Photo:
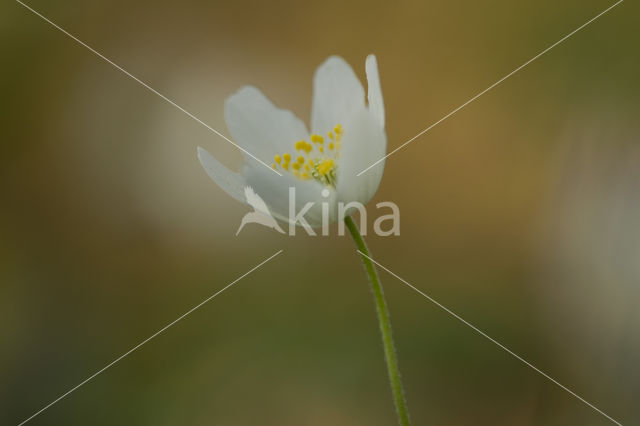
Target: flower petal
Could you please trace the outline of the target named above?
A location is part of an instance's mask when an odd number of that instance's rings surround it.
[[[305,124],[290,111],[277,108],[259,89],[251,86],[245,86],[225,101],[225,118],[229,131],[238,144],[267,164],[272,164],[275,154],[290,151],[295,141],[307,138],[308,134]],[[247,161],[258,163],[249,156],[245,154]]]
[[[295,214],[299,213],[309,201],[314,204],[303,216],[311,227],[322,227],[322,210],[321,203],[325,202],[329,204],[329,222],[335,222],[337,215],[336,190],[331,190],[328,197],[322,197],[322,190],[326,187],[314,180],[300,180],[286,172],[279,176],[262,167],[247,165],[244,172],[246,181],[265,202],[268,206],[271,213],[274,217],[285,222],[289,223],[289,187],[295,188]]]
[[[364,90],[361,83],[349,65],[340,57],[332,56],[319,66],[314,75],[314,82],[312,106],[311,128],[314,133],[323,134],[332,129],[337,124],[348,125],[347,120],[357,111],[364,107]]]
[[[380,162],[360,176],[356,175],[384,156],[386,151],[386,135],[373,113],[366,108],[362,109],[354,115],[349,128],[345,127],[340,154],[338,161],[338,171],[337,181],[338,201],[347,202],[356,201],[366,204],[373,196],[377,190],[384,171],[384,161]]]
[[[368,83],[368,93],[367,93],[369,109],[384,130],[385,124],[385,113],[379,75],[377,61],[375,55],[371,54],[366,58],[366,72]]]
[[[205,149],[198,147],[197,151],[199,160],[204,169],[214,182],[235,199],[243,203],[247,203],[244,196],[244,178],[238,173],[233,172],[219,162],[209,153]]]

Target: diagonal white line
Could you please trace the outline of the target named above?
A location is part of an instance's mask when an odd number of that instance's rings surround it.
[[[360,176],[387,158],[403,148],[436,126],[462,109],[516,73],[575,34],[624,1],[625,0],[619,0],[615,3],[559,40],[500,79],[462,104],[428,127],[383,157],[376,161],[360,172],[355,176]]]
[[[23,425],[31,420],[73,392],[106,370],[148,342],[169,328],[229,288],[245,277],[271,260],[283,252],[282,249],[277,252],[234,280],[223,288],[207,298],[150,336],[145,339],[135,346],[81,382],[48,404],[17,425],[19,426]]]
[[[529,362],[503,345],[493,338],[449,309],[408,282],[375,260],[360,251],[361,250],[355,250],[362,256],[368,259],[384,270],[433,303],[475,331],[531,368],[590,407],[617,425],[621,426],[623,425],[577,394]]]
[[[76,37],[20,0],[15,0],[20,4],[30,11],[81,45],[86,48],[99,57],[113,66],[120,71],[140,84],[144,87],[164,100],[194,120],[231,144],[278,175],[282,176],[282,174],[275,170],[264,162],[248,151],[234,142],[212,127],[191,113],[132,74],[103,55]]]

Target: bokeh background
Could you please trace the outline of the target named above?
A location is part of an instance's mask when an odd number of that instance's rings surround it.
[[[203,146],[232,168],[241,163],[236,149],[12,0],[0,5],[2,142],[0,146],[0,424],[15,425],[279,249],[284,253],[36,418],[33,425],[392,425],[395,421],[372,300],[359,260],[348,237],[286,237],[254,225],[233,236],[246,209],[212,183],[196,161],[196,146]],[[640,424],[640,139],[639,7],[628,0],[389,159],[379,192],[368,208],[376,218],[375,201],[392,200],[401,207],[401,236],[367,238],[376,259],[625,425]],[[378,58],[386,107],[389,149],[394,148],[613,3],[601,0],[340,2],[258,1],[30,1],[29,5],[225,134],[223,100],[244,84],[258,85],[279,107],[289,108],[309,122],[312,71],[330,54],[341,54],[364,80],[364,56],[373,52]],[[409,405],[415,425],[604,425],[613,423],[382,271]]]

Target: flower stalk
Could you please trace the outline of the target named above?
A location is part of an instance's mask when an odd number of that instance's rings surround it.
[[[398,423],[402,426],[410,426],[409,416],[400,375],[395,347],[393,340],[389,313],[381,284],[374,264],[370,258],[371,256],[366,244],[356,224],[350,216],[346,216],[344,220],[347,227],[358,249],[365,256],[361,256],[367,274],[370,282],[376,308],[389,378],[398,419]]]

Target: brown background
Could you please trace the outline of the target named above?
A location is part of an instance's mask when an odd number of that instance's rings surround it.
[[[19,5],[8,0],[0,8],[2,42],[0,191],[0,424],[16,424],[282,247],[282,255],[33,420],[32,424],[275,425],[392,425],[395,421],[370,294],[351,241],[346,238],[285,237],[254,225],[233,237],[245,208],[211,182],[196,160],[196,146],[201,145],[232,167],[242,158],[234,148]],[[640,189],[638,7],[628,0],[389,159],[380,188],[368,211],[375,217],[374,201],[391,200],[401,206],[401,237],[368,239],[376,259],[626,425],[639,422]],[[290,109],[309,122],[312,71],[330,54],[342,55],[363,79],[365,55],[377,54],[386,108],[389,146],[391,150],[610,5],[607,1],[365,2],[48,1],[32,0],[28,4],[226,135],[223,100],[244,84],[258,85],[277,105]],[[609,421],[388,275],[381,273],[392,316],[402,372],[415,425],[607,425]]]

